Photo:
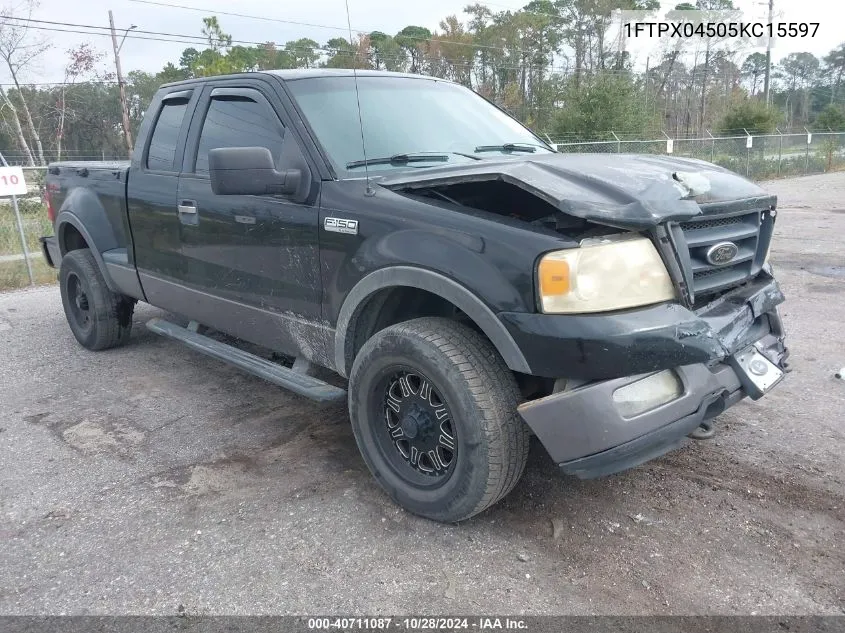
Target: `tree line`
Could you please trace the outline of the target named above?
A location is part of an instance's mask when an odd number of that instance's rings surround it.
[[[215,15],[203,18],[194,45],[156,73],[132,69],[124,79],[133,138],[153,95],[162,83],[218,74],[292,68],[356,68],[428,74],[464,84],[504,108],[539,133],[561,141],[660,138],[664,132],[675,138],[719,134],[761,133],[792,128],[845,130],[845,87],[841,86],[845,64],[845,42],[820,59],[808,52],[792,53],[773,66],[769,104],[763,97],[766,56],[730,42],[670,42],[636,67],[613,33],[613,10],[622,9],[659,13],[659,0],[534,0],[519,10],[494,10],[480,2],[464,7],[462,15],[447,15],[434,30],[411,24],[393,35],[379,31],[333,38],[321,43],[306,37],[286,42],[245,43],[234,40]],[[119,90],[109,66],[112,57],[85,42],[68,51],[63,81],[50,85],[25,82],[40,57],[50,48],[34,27],[7,9],[0,11],[0,62],[6,78],[0,88],[0,150],[26,164],[41,164],[64,157],[122,157],[128,153],[122,138]],[[681,3],[673,9],[673,20],[685,12],[733,9],[732,0],[698,0],[695,4]],[[30,16],[34,0],[26,0]]]

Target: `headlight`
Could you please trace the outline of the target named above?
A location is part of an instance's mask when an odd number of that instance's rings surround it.
[[[543,313],[585,313],[615,310],[652,304],[675,299],[675,290],[664,264],[651,241],[636,234],[625,235],[581,241],[581,247],[549,253],[542,257],[538,267],[538,285]]]

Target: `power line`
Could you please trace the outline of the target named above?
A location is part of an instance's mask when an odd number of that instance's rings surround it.
[[[132,33],[159,33],[151,31],[144,32],[135,30],[127,34],[125,38],[146,41],[153,41],[195,45],[203,43],[206,39],[199,36],[160,33],[161,35],[172,36],[172,38],[153,37],[146,35],[136,35]],[[322,46],[309,47],[286,46],[276,50],[285,51],[317,51],[324,53],[337,55],[342,54],[361,59],[368,59],[367,55],[359,54],[354,51]],[[42,26],[27,24],[27,28],[51,32],[60,32],[109,37],[111,33],[88,30]],[[544,64],[506,65],[491,60],[490,65],[496,68],[510,70],[522,70],[526,68],[545,68],[551,70],[568,70],[564,67],[551,66]],[[8,19],[18,20],[26,22],[49,23],[64,26],[69,26],[87,29],[104,29],[108,28],[95,25],[53,22],[14,17],[10,16]],[[472,68],[476,65],[474,61],[461,63],[456,61],[446,60],[449,65],[455,67]],[[231,39],[232,43],[260,46],[264,46],[272,42],[263,42]],[[381,57],[385,61],[405,61],[408,59],[403,55]],[[513,49],[495,49],[513,53],[521,51]],[[605,72],[613,72],[628,73],[624,70],[618,71],[609,69]],[[174,38],[193,38],[192,40],[176,39]],[[449,46],[455,43],[446,42]],[[470,43],[466,46],[475,46]]]
[[[70,82],[20,82],[20,86],[24,88],[35,86],[79,86],[95,84],[98,85],[117,85],[118,82],[114,80],[80,80],[82,81]],[[1,83],[0,87],[16,87],[16,84],[12,83]]]
[[[196,11],[209,14],[216,14],[253,19],[314,28],[319,28],[346,32],[347,28],[296,21],[237,13],[218,10],[206,9],[199,7],[194,7],[170,3],[160,2],[153,0],[129,0],[133,2],[171,8],[175,8]]]
[[[145,41],[156,41],[195,45],[202,44],[208,41],[202,36],[196,36],[184,34],[175,34],[152,31],[145,31],[136,29],[126,35],[126,39],[133,39]],[[61,26],[79,27],[75,29],[41,26],[28,24],[27,28],[44,31],[55,32],[61,32],[110,37],[110,32],[103,32],[88,30],[78,30],[79,28],[90,29],[110,29],[104,26],[37,20],[10,16],[6,19],[20,20],[26,22],[43,23]],[[286,45],[276,50],[283,51],[319,52],[330,54],[343,54],[363,58],[368,56],[356,53],[352,50],[322,46],[309,47]],[[231,39],[231,44],[243,44],[262,47],[275,42],[242,40]],[[407,61],[404,55],[394,55],[380,58],[386,61]],[[193,38],[189,40],[181,39],[164,39],[160,37],[150,37],[143,35],[133,35],[137,33],[166,36],[170,38]],[[511,67],[499,66],[505,68],[520,68],[515,66]],[[463,65],[469,67],[468,63]]]
[[[272,22],[346,32],[348,27],[339,27],[328,25],[303,22],[233,12],[161,2],[154,0],[129,0],[133,2],[170,8],[187,10],[210,14],[217,14],[268,22]],[[507,47],[494,46],[471,43],[447,41],[448,46],[464,46],[494,50],[502,50]],[[427,38],[411,36],[402,36],[412,40],[421,42],[444,43],[443,40],[436,39],[435,37]],[[509,51],[535,55],[537,51],[529,51],[519,48],[510,48]],[[369,33],[378,29],[355,29],[361,32]]]
[[[296,50],[340,55],[362,60],[369,59],[367,55],[357,53],[351,50],[336,49],[318,46],[312,48],[292,49]],[[61,32],[110,37],[109,33],[45,27],[30,26],[34,29],[53,32]],[[132,39],[146,41],[153,41],[195,45],[199,42],[151,37],[127,35],[127,39]],[[495,68],[510,70],[520,70],[524,68],[539,67],[536,65],[519,66],[495,64]],[[455,67],[461,67],[470,69],[475,67],[474,62],[459,63],[461,62],[448,61],[449,65]],[[408,58],[397,56],[381,57],[383,61],[405,62]],[[265,42],[241,42],[261,46],[268,44]],[[289,50],[286,48],[276,50],[283,51]]]
[[[126,39],[132,39],[144,41],[154,41],[181,44],[197,45],[207,42],[202,36],[195,36],[183,34],[174,34],[160,33],[173,38],[195,38],[192,40],[176,39],[157,37],[151,37],[143,35],[135,35],[131,33],[158,33],[151,31],[141,31],[135,30],[126,35]],[[289,52],[297,51],[304,52],[317,52],[329,54],[343,54],[363,59],[368,56],[355,53],[354,51],[328,47],[318,45],[314,47],[287,46],[275,50]],[[59,32],[109,37],[111,32],[104,32],[33,25],[29,24],[26,28],[51,32]],[[230,43],[251,45],[261,47],[276,43],[232,39]],[[107,29],[110,27],[102,27],[95,25],[91,25],[68,23],[50,22],[51,24],[74,26],[86,29]],[[394,56],[388,56],[381,59],[396,61],[405,61],[406,57]],[[8,19],[36,22],[49,22],[39,20],[32,20],[25,18],[9,17]]]
[[[94,25],[57,22],[9,16],[5,19],[21,20],[19,21],[51,24],[56,26],[51,27],[28,24],[26,28],[45,31],[75,33],[89,35],[105,36],[110,37],[109,27]],[[202,44],[208,41],[204,37],[184,34],[174,34],[151,31],[142,31],[135,29],[126,35],[126,39],[133,39],[151,41],[171,42],[181,44]],[[233,39],[232,43],[246,44],[258,46],[264,46],[269,42],[263,42]],[[192,38],[190,39],[163,39],[159,37],[149,37],[145,35],[134,35],[133,33],[167,36],[175,38]],[[84,30],[57,28],[57,26],[64,26],[88,29],[104,29],[104,32],[93,30]]]
[[[108,31],[110,30],[110,26],[100,26],[88,24],[72,23],[11,16],[6,16],[6,19],[11,19],[30,23],[47,24],[57,26],[75,27]],[[167,36],[183,38],[192,38],[200,40],[204,42],[208,40],[203,36],[197,36],[182,34],[177,34],[153,31],[141,30],[136,28],[131,31],[133,33],[139,33],[153,35]]]
[[[48,27],[29,26],[28,28],[45,31],[54,32],[61,32],[88,35],[92,35],[110,37],[110,33],[104,33],[87,30],[81,30],[54,28]],[[132,39],[148,41],[152,41],[167,42],[181,44],[197,44],[197,41],[188,41],[172,39],[166,39],[150,37],[127,35],[127,39]]]

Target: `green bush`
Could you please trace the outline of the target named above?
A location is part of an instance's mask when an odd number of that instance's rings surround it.
[[[814,128],[822,131],[831,130],[840,130],[845,129],[845,110],[840,106],[829,104],[818,116],[814,123]]]
[[[745,98],[732,104],[718,126],[720,131],[727,136],[735,134],[740,130],[744,129],[753,134],[766,134],[774,131],[780,119],[780,113],[772,108],[767,107],[755,99]]]
[[[615,140],[609,131],[614,130],[642,138],[648,130],[653,128],[655,123],[653,116],[644,106],[639,85],[630,76],[622,75],[601,74],[593,77],[581,77],[579,84],[571,77],[561,96],[565,106],[556,112],[552,128],[552,134],[574,140]]]

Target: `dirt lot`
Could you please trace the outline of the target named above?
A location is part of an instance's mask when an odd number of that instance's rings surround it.
[[[0,613],[306,613],[713,614],[842,614],[845,610],[845,381],[833,377],[845,363],[845,173],[769,183],[781,199],[773,261],[788,297],[784,312],[795,369],[786,382],[759,403],[743,402],[719,418],[718,435],[622,475],[586,483],[560,475],[538,444],[534,446],[525,479],[502,504],[460,526],[443,526],[399,511],[376,486],[359,458],[344,410],[319,411],[311,403],[149,333],[142,324],[158,311],[144,306],[136,312],[136,330],[128,347],[98,354],[82,351],[67,329],[56,288],[0,294]]]

